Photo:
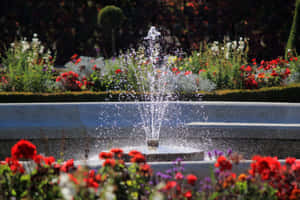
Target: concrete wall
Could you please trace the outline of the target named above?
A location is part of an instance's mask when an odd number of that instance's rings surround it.
[[[0,104],[0,139],[39,138],[43,136],[50,138],[59,138],[63,136],[72,138],[83,137],[87,135],[92,136],[115,137],[127,137],[129,133],[134,136],[143,132],[142,128],[142,122],[139,111],[139,106],[150,103],[108,103],[48,103]],[[253,102],[249,103],[239,102],[171,102],[165,115],[162,127],[164,133],[161,137],[169,137],[177,131],[181,129],[189,129],[187,136],[201,136],[204,130],[209,130],[216,133],[211,135],[213,137],[250,137],[262,137],[281,138],[284,134],[284,138],[297,139],[300,128],[300,104],[290,103],[257,103]]]

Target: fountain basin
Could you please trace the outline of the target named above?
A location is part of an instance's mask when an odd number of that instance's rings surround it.
[[[39,151],[47,152],[52,155],[58,154],[61,149],[69,150],[69,157],[73,156],[76,147],[76,153],[83,152],[95,153],[109,148],[118,147],[125,148],[129,146],[146,146],[146,140],[138,108],[139,104],[152,104],[148,102],[103,102],[97,103],[33,103],[11,104],[0,104],[0,142],[3,147],[7,145],[7,149],[0,152],[2,158],[10,153],[9,149],[16,140],[23,139],[32,140],[38,147]],[[169,102],[162,125],[159,144],[170,145],[175,148],[180,145],[194,148],[201,152],[213,148],[224,148],[223,143],[228,141],[227,147],[233,148],[238,146],[237,151],[248,152],[244,149],[253,148],[253,154],[261,142],[262,153],[269,146],[266,152],[274,151],[273,145],[277,146],[278,152],[288,156],[291,152],[295,156],[300,155],[300,148],[298,148],[300,141],[300,104],[294,103],[224,102]]]

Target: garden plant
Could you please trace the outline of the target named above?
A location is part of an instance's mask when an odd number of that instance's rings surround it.
[[[208,153],[211,159],[215,159],[214,169],[212,169],[211,176],[201,179],[193,174],[185,174],[183,160],[179,158],[174,161],[173,165],[170,169],[163,172],[155,172],[147,162],[145,156],[134,149],[128,153],[130,159],[128,163],[124,163],[124,154],[123,150],[118,148],[112,149],[108,152],[101,152],[99,155],[102,165],[99,169],[90,169],[86,166],[75,165],[73,158],[64,162],[60,160],[56,161],[54,157],[38,154],[35,145],[26,140],[20,140],[11,149],[11,157],[7,157],[0,165],[0,195],[1,199],[70,199],[174,199],[259,199],[264,200],[269,199],[294,200],[300,198],[299,179],[299,161],[294,158],[288,157],[282,165],[275,157],[265,157],[257,155],[252,158],[252,162],[248,170],[240,174],[236,174],[232,171],[233,165],[237,165],[241,160],[241,156],[229,150],[227,153],[220,152],[216,150]]]

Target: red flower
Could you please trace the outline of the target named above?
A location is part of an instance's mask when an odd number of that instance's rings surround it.
[[[293,165],[295,163],[296,159],[297,158],[291,157],[287,157],[286,160],[286,164],[291,165]]]
[[[248,65],[246,69],[244,70],[247,72],[251,72],[252,70],[251,66]]]
[[[104,163],[103,162],[103,167],[108,166],[114,167],[116,163],[117,162],[113,159],[106,159]]]
[[[67,161],[62,165],[64,166],[61,166],[60,170],[64,172],[69,172],[69,170],[71,170],[74,166],[74,161],[75,160],[71,159]]]
[[[113,153],[109,152],[102,152],[99,154],[99,158],[102,159],[109,159],[113,158]]]
[[[178,68],[174,67],[172,68],[172,72],[174,72],[178,71]]]
[[[251,163],[251,168],[249,171],[250,174],[254,176],[255,174],[259,174],[263,180],[267,180],[271,177],[275,175],[279,172],[281,166],[277,159],[277,157],[271,158],[273,157],[267,157],[255,156],[251,159],[256,162]]]
[[[150,165],[146,164],[144,164],[140,166],[140,170],[145,173],[151,173],[152,169],[151,169]]]
[[[37,152],[36,150],[36,146],[34,145],[30,142],[26,140],[21,140],[18,142],[12,147],[11,152],[12,157],[16,159],[24,158],[27,159],[32,159],[36,156]]]
[[[300,172],[300,161],[298,161],[296,160],[292,166],[292,170],[298,172]]]
[[[122,70],[121,69],[117,69],[116,71],[115,69],[115,74],[118,74],[122,72]]]
[[[189,75],[193,73],[191,71],[187,71],[183,74],[185,75]]]
[[[286,75],[290,75],[291,73],[290,69],[288,68],[287,67],[284,73]]]
[[[81,62],[81,58],[78,58],[75,62],[74,64],[79,64],[77,63]]]
[[[132,157],[133,157],[138,154],[142,154],[140,152],[136,150],[133,150],[129,152],[128,155]]]
[[[71,174],[68,174],[71,181],[73,181],[77,186],[79,184],[78,180]]]
[[[217,163],[215,163],[215,167],[221,168],[220,169],[220,171],[229,170],[233,169],[232,168],[232,165],[230,161],[229,161],[223,156],[219,156],[217,160]]]
[[[274,69],[270,75],[273,76],[278,76],[278,74]]]
[[[191,199],[192,195],[192,192],[190,190],[188,191],[184,194],[184,197],[188,198],[186,199]]]
[[[64,78],[66,78],[68,76],[68,72],[65,72],[60,75]]]
[[[177,180],[180,180],[184,178],[185,177],[181,174],[183,173],[177,172],[175,176],[176,181]]]
[[[45,164],[50,166],[51,165],[55,162],[55,158],[51,156],[49,157],[44,157],[44,160]]]
[[[60,82],[61,81],[61,77],[59,75],[56,79],[56,82]]]
[[[97,65],[94,65],[92,69],[93,70],[95,71],[97,69]]]
[[[207,70],[203,69],[200,69],[198,73],[200,74],[201,72],[205,72]]]
[[[241,71],[244,71],[245,70],[245,66],[243,64],[240,68]]]
[[[115,149],[111,149],[110,152],[113,153],[119,157],[121,157],[123,153],[123,150],[118,148],[113,148]]]
[[[145,163],[146,162],[146,158],[141,154],[136,154],[131,160],[131,162],[136,163]]]
[[[77,58],[79,56],[75,53],[71,58],[71,60],[73,60]]]
[[[41,163],[44,159],[45,158],[41,155],[36,155],[33,160],[35,160],[33,161],[37,164],[41,164]]]
[[[187,179],[186,177],[188,183],[191,185],[195,185],[196,181],[197,181],[197,177],[195,175],[191,174],[187,175]]]
[[[5,159],[6,162],[10,168],[13,173],[17,173],[18,172],[22,174],[26,171],[24,169],[22,165],[22,164],[19,163],[18,160],[17,160],[13,158],[9,158],[9,157]]]
[[[295,187],[292,191],[290,196],[289,197],[290,200],[298,200],[300,197],[300,189],[297,189],[296,185]]]
[[[177,182],[175,181],[168,181],[164,188],[164,190],[169,190],[173,188],[177,185]]]

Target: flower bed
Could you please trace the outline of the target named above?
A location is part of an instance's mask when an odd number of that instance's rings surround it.
[[[156,64],[153,63],[147,54],[147,49],[142,46],[136,50],[132,49],[111,59],[95,58],[80,56],[75,54],[71,57],[71,61],[65,64],[66,68],[60,69],[61,72],[56,71],[53,66],[55,58],[49,50],[45,53],[45,48],[40,42],[36,33],[30,43],[25,39],[13,43],[7,51],[0,67],[0,91],[46,93],[50,93],[72,91],[91,91],[96,92],[103,91],[107,92],[114,91],[127,91],[132,93],[143,92],[149,92],[153,83],[150,82],[153,77],[161,81],[168,93],[190,93],[202,91],[213,91],[223,89],[257,89],[265,87],[285,86],[291,83],[298,83],[300,80],[300,61],[297,56],[296,52],[290,51],[286,60],[281,57],[268,61],[264,60],[259,61],[254,58],[250,60],[248,57],[249,45],[248,39],[244,38],[234,41],[215,42],[201,45],[199,50],[193,52],[189,55],[182,52],[177,55],[169,55],[156,57]],[[157,48],[157,54],[159,54],[159,48]],[[159,66],[154,67],[159,62]]]
[[[299,170],[300,162],[294,158],[287,158],[285,164],[280,164],[276,157],[268,157],[254,156],[248,172],[241,174],[236,174],[232,172],[232,165],[238,164],[241,159],[240,156],[229,151],[225,154],[217,151],[213,153],[216,159],[215,167],[210,176],[201,180],[192,174],[185,174],[181,159],[175,160],[173,168],[163,172],[154,173],[144,156],[140,152],[133,150],[128,154],[131,158],[131,163],[127,165],[123,160],[123,149],[113,149],[109,152],[100,152],[99,157],[102,162],[102,166],[98,171],[81,166],[75,166],[73,159],[69,160],[65,162],[57,161],[52,157],[46,157],[38,154],[34,145],[28,141],[21,140],[11,148],[11,157],[1,162],[0,169],[0,193],[1,199],[8,199],[12,198],[21,199],[137,199],[263,199],[300,199],[299,179],[300,175]],[[25,169],[20,160],[26,160],[32,164]],[[212,156],[211,152],[208,156]]]

